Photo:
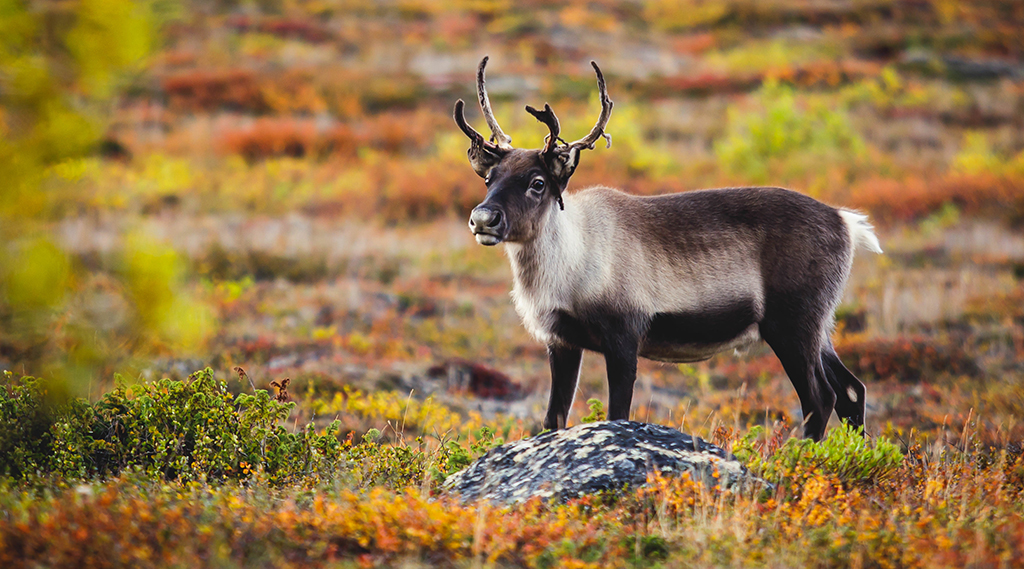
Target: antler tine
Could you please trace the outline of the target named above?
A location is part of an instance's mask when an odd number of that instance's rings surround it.
[[[608,96],[607,92],[606,83],[603,74],[595,61],[591,61],[591,64],[596,71],[602,110],[597,122],[589,134],[585,137],[569,144],[570,147],[574,147],[580,149],[593,149],[598,139],[604,137],[607,141],[607,147],[611,147],[611,136],[604,132],[612,111],[613,103]]]
[[[536,118],[540,122],[548,126],[550,133],[545,139],[545,146],[542,152],[546,154],[552,151],[557,145],[558,141],[565,143],[565,141],[559,137],[560,129],[559,121],[551,108],[549,104],[545,103],[543,112],[538,110],[529,105],[526,106],[526,111]]]
[[[475,172],[482,177],[486,178],[490,170],[511,147],[501,148],[486,139],[467,122],[464,113],[465,102],[460,99],[455,103],[454,116],[455,122],[471,141],[470,147],[467,151],[467,155]]]
[[[464,113],[465,102],[460,99],[456,101],[454,111],[454,120],[462,131],[473,141],[485,146],[494,146],[485,140],[483,136],[470,125],[466,119]]]
[[[486,120],[492,132],[492,139],[498,148],[505,150],[511,149],[511,138],[503,132],[493,114],[486,89],[485,80],[485,68],[490,56],[485,56],[478,67],[477,80],[478,96],[481,109]]]

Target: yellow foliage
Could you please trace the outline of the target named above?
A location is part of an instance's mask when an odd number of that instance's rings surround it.
[[[65,40],[68,50],[75,60],[84,90],[90,95],[105,97],[110,95],[116,75],[133,66],[139,65],[150,52],[155,41],[154,26],[148,3],[129,0],[78,0],[75,11],[76,23],[68,33]]]
[[[201,346],[212,331],[214,320],[212,310],[182,291],[184,272],[184,265],[174,250],[140,234],[134,234],[127,238],[123,272],[126,287],[133,302],[143,333],[155,333],[151,340],[158,344],[166,343],[175,348],[191,351]]]
[[[480,421],[467,421],[460,415],[432,398],[420,401],[407,394],[391,391],[364,392],[347,386],[342,393],[335,394],[333,398],[327,401],[317,400],[314,404],[315,411],[318,415],[353,414],[363,419],[379,424],[391,423],[398,433],[411,432],[417,434],[435,435],[451,432],[460,433],[479,428],[483,425]]]
[[[685,30],[697,27],[716,23],[728,15],[732,7],[729,2],[710,0],[687,0],[683,1],[665,0],[649,0],[644,3],[643,13],[645,19],[661,29],[674,31]]]
[[[70,283],[70,267],[67,255],[49,239],[36,237],[21,244],[10,257],[3,259],[3,266],[0,270],[1,283],[5,285],[0,290],[6,293],[3,301],[17,311],[30,311],[46,309],[57,306],[62,302]]]

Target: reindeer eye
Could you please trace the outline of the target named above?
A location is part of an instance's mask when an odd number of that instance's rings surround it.
[[[529,189],[534,192],[542,192],[544,188],[545,184],[544,179],[537,178],[532,181],[529,186]]]

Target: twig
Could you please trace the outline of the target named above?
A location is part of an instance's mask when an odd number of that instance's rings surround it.
[[[239,366],[235,366],[234,370],[238,375],[240,380],[244,379],[248,381],[253,390],[254,394],[256,393],[257,389],[253,382],[246,373],[244,369]]]

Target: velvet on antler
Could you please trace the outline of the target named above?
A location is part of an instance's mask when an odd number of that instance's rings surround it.
[[[586,149],[594,149],[598,139],[605,138],[610,148],[612,138],[604,131],[610,118],[613,103],[608,96],[606,83],[602,72],[596,62],[590,61],[597,75],[600,99],[602,108],[598,121],[587,136],[570,143],[560,137],[560,124],[551,106],[546,102],[542,111],[528,105],[525,110],[549,128],[541,154],[563,182],[571,176],[578,162],[579,152]],[[486,178],[489,171],[512,149],[511,139],[501,128],[493,114],[485,82],[485,70],[489,57],[485,56],[479,64],[477,74],[477,92],[481,111],[492,133],[489,140],[469,125],[464,114],[464,103],[461,99],[456,102],[454,117],[457,124],[471,141],[471,146],[467,152],[473,169],[482,177]],[[557,191],[559,205],[564,209],[560,187]]]

